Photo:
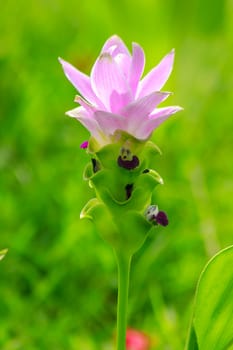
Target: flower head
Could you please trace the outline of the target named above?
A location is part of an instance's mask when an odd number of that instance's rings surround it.
[[[173,106],[160,108],[156,107],[169,96],[170,92],[160,92],[161,89],[166,82],[172,70],[174,57],[174,50],[164,57],[146,76],[141,79],[144,69],[145,59],[143,50],[139,44],[132,43],[132,55],[128,50],[124,43],[118,36],[114,35],[107,40],[104,45],[99,56],[93,66],[90,77],[81,72],[63,59],[59,59],[63,67],[66,76],[82,96],[78,95],[75,99],[81,106],[67,112],[68,115],[77,119],[85,126],[100,145],[103,145],[111,142],[111,137],[116,130],[122,130],[140,140],[147,140],[153,131],[167,118],[181,109],[179,106]]]

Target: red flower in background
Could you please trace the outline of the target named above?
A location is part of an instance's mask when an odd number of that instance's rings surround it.
[[[150,346],[150,342],[149,337],[145,334],[143,332],[132,329],[128,329],[127,331],[126,338],[126,349],[129,350],[149,350]]]

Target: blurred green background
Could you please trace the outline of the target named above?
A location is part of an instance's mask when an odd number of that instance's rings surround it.
[[[153,67],[171,48],[176,47],[176,59],[173,74],[164,89],[176,92],[165,104],[180,104],[185,110],[171,118],[155,132],[153,138],[163,152],[155,167],[165,180],[165,186],[156,189],[153,200],[167,211],[170,219],[169,227],[158,229],[155,236],[149,238],[142,249],[134,256],[132,268],[129,313],[129,325],[146,332],[152,339],[152,349],[183,349],[188,326],[197,279],[205,263],[216,251],[233,243],[232,219],[233,207],[233,168],[232,164],[233,106],[233,1],[215,0],[112,0],[68,1],[56,0],[9,0],[1,3],[0,24],[0,172],[0,249],[9,248],[9,253],[0,264],[0,350],[95,350],[113,349],[115,328],[117,286],[116,264],[111,250],[100,238],[90,222],[79,220],[80,210],[93,194],[81,177],[88,157],[78,146],[88,137],[88,133],[77,121],[64,116],[64,112],[74,107],[73,98],[77,92],[66,79],[57,60],[59,55],[88,74],[106,38],[117,33],[130,47],[133,40],[143,45],[147,58],[146,71]]]

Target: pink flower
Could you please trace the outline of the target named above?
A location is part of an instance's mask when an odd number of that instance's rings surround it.
[[[174,57],[174,50],[164,57],[159,64],[152,69],[145,77],[141,79],[143,73],[145,60],[143,49],[136,43],[132,43],[132,56],[124,43],[118,36],[114,35],[107,40],[102,49],[91,71],[90,77],[81,72],[70,64],[59,58],[66,76],[83,97],[77,96],[74,100],[80,104],[80,106],[66,113],[68,115],[77,119],[87,128],[95,139],[101,144],[105,144],[110,142],[111,136],[117,130],[123,130],[140,140],[144,140],[148,139],[153,131],[165,120],[173,114],[182,109],[178,106],[173,106],[160,108],[156,107],[169,96],[170,92],[160,92],[160,90],[166,82],[172,70]]]
[[[129,329],[127,330],[126,339],[126,349],[129,350],[149,350],[150,342],[148,337],[143,333],[139,331],[133,329]]]

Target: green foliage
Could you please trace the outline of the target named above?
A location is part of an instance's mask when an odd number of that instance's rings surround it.
[[[0,252],[0,260],[2,260],[5,256],[8,250],[6,249],[2,250]]]
[[[233,246],[232,246],[221,251],[211,259],[202,273],[197,288],[190,338],[187,346],[187,350],[203,350],[207,349],[220,350],[228,350],[233,343],[233,325],[232,321],[233,315],[233,275],[231,267],[233,262]]]
[[[38,1],[2,1],[0,15],[0,187],[0,246],[10,248],[7,257],[0,262],[0,348],[6,350],[20,349],[41,350],[55,349],[60,350],[110,350],[114,340],[116,296],[116,264],[111,250],[96,233],[89,221],[78,218],[86,202],[93,197],[93,191],[82,178],[83,170],[90,158],[78,146],[90,136],[75,120],[64,117],[64,112],[74,107],[73,98],[77,92],[66,80],[57,59],[60,55],[88,74],[103,43],[110,35],[117,33],[129,44],[135,40],[146,49],[146,72],[175,46],[176,52],[174,71],[164,90],[175,91],[166,103],[184,106],[184,111],[171,118],[154,133],[153,140],[162,149],[162,156],[155,156],[152,165],[164,179],[166,185],[157,187],[152,196],[152,201],[169,214],[169,226],[152,232],[142,248],[133,259],[129,300],[129,325],[149,333],[152,339],[152,350],[183,349],[186,336],[196,282],[205,262],[218,251],[233,243],[232,216],[233,209],[232,194],[233,189],[232,146],[233,123],[232,112],[233,12],[232,1],[221,0],[207,1],[148,0]]]

